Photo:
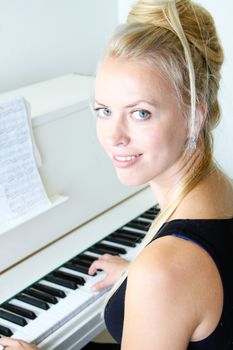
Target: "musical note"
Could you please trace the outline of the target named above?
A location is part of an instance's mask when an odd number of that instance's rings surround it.
[[[0,103],[0,233],[10,227],[15,225],[19,219],[22,220],[43,210],[50,206],[50,202],[42,182],[37,166],[34,151],[31,132],[30,118],[27,107],[26,102],[23,97],[16,96]]]

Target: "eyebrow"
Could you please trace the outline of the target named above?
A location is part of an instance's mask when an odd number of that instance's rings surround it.
[[[140,104],[140,103],[144,103],[148,104],[152,106],[155,106],[156,104],[155,102],[146,100],[138,100],[128,105],[124,106],[124,108],[131,108],[136,106]],[[101,106],[107,107],[108,106],[96,100],[94,102]]]

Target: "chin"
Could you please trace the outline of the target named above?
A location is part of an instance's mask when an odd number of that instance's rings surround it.
[[[144,185],[148,183],[149,182],[144,179],[140,179],[136,177],[124,176],[122,176],[122,174],[117,173],[117,176],[119,180],[123,185],[128,186],[137,186]]]

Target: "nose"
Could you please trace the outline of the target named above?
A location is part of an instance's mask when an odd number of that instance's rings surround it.
[[[125,121],[121,118],[114,118],[114,117],[110,120],[112,121],[108,120],[109,124],[106,131],[106,142],[109,146],[114,147],[120,146],[124,146],[128,145],[130,141],[129,132],[128,128]]]

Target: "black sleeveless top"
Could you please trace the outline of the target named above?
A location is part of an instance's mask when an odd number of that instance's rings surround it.
[[[224,293],[224,301],[223,308],[220,320],[215,330],[206,338],[202,340],[189,343],[188,350],[233,350],[233,260],[233,218],[231,219],[218,219],[208,220],[204,219],[196,220],[173,220],[164,224],[156,235],[152,240],[169,235],[175,235],[182,238],[193,241],[204,248],[210,255],[214,261],[219,271],[222,281]],[[104,315],[106,326],[108,330],[115,340],[119,343],[121,342],[124,316],[124,303],[127,280],[127,278],[113,295],[108,302],[105,309]]]

